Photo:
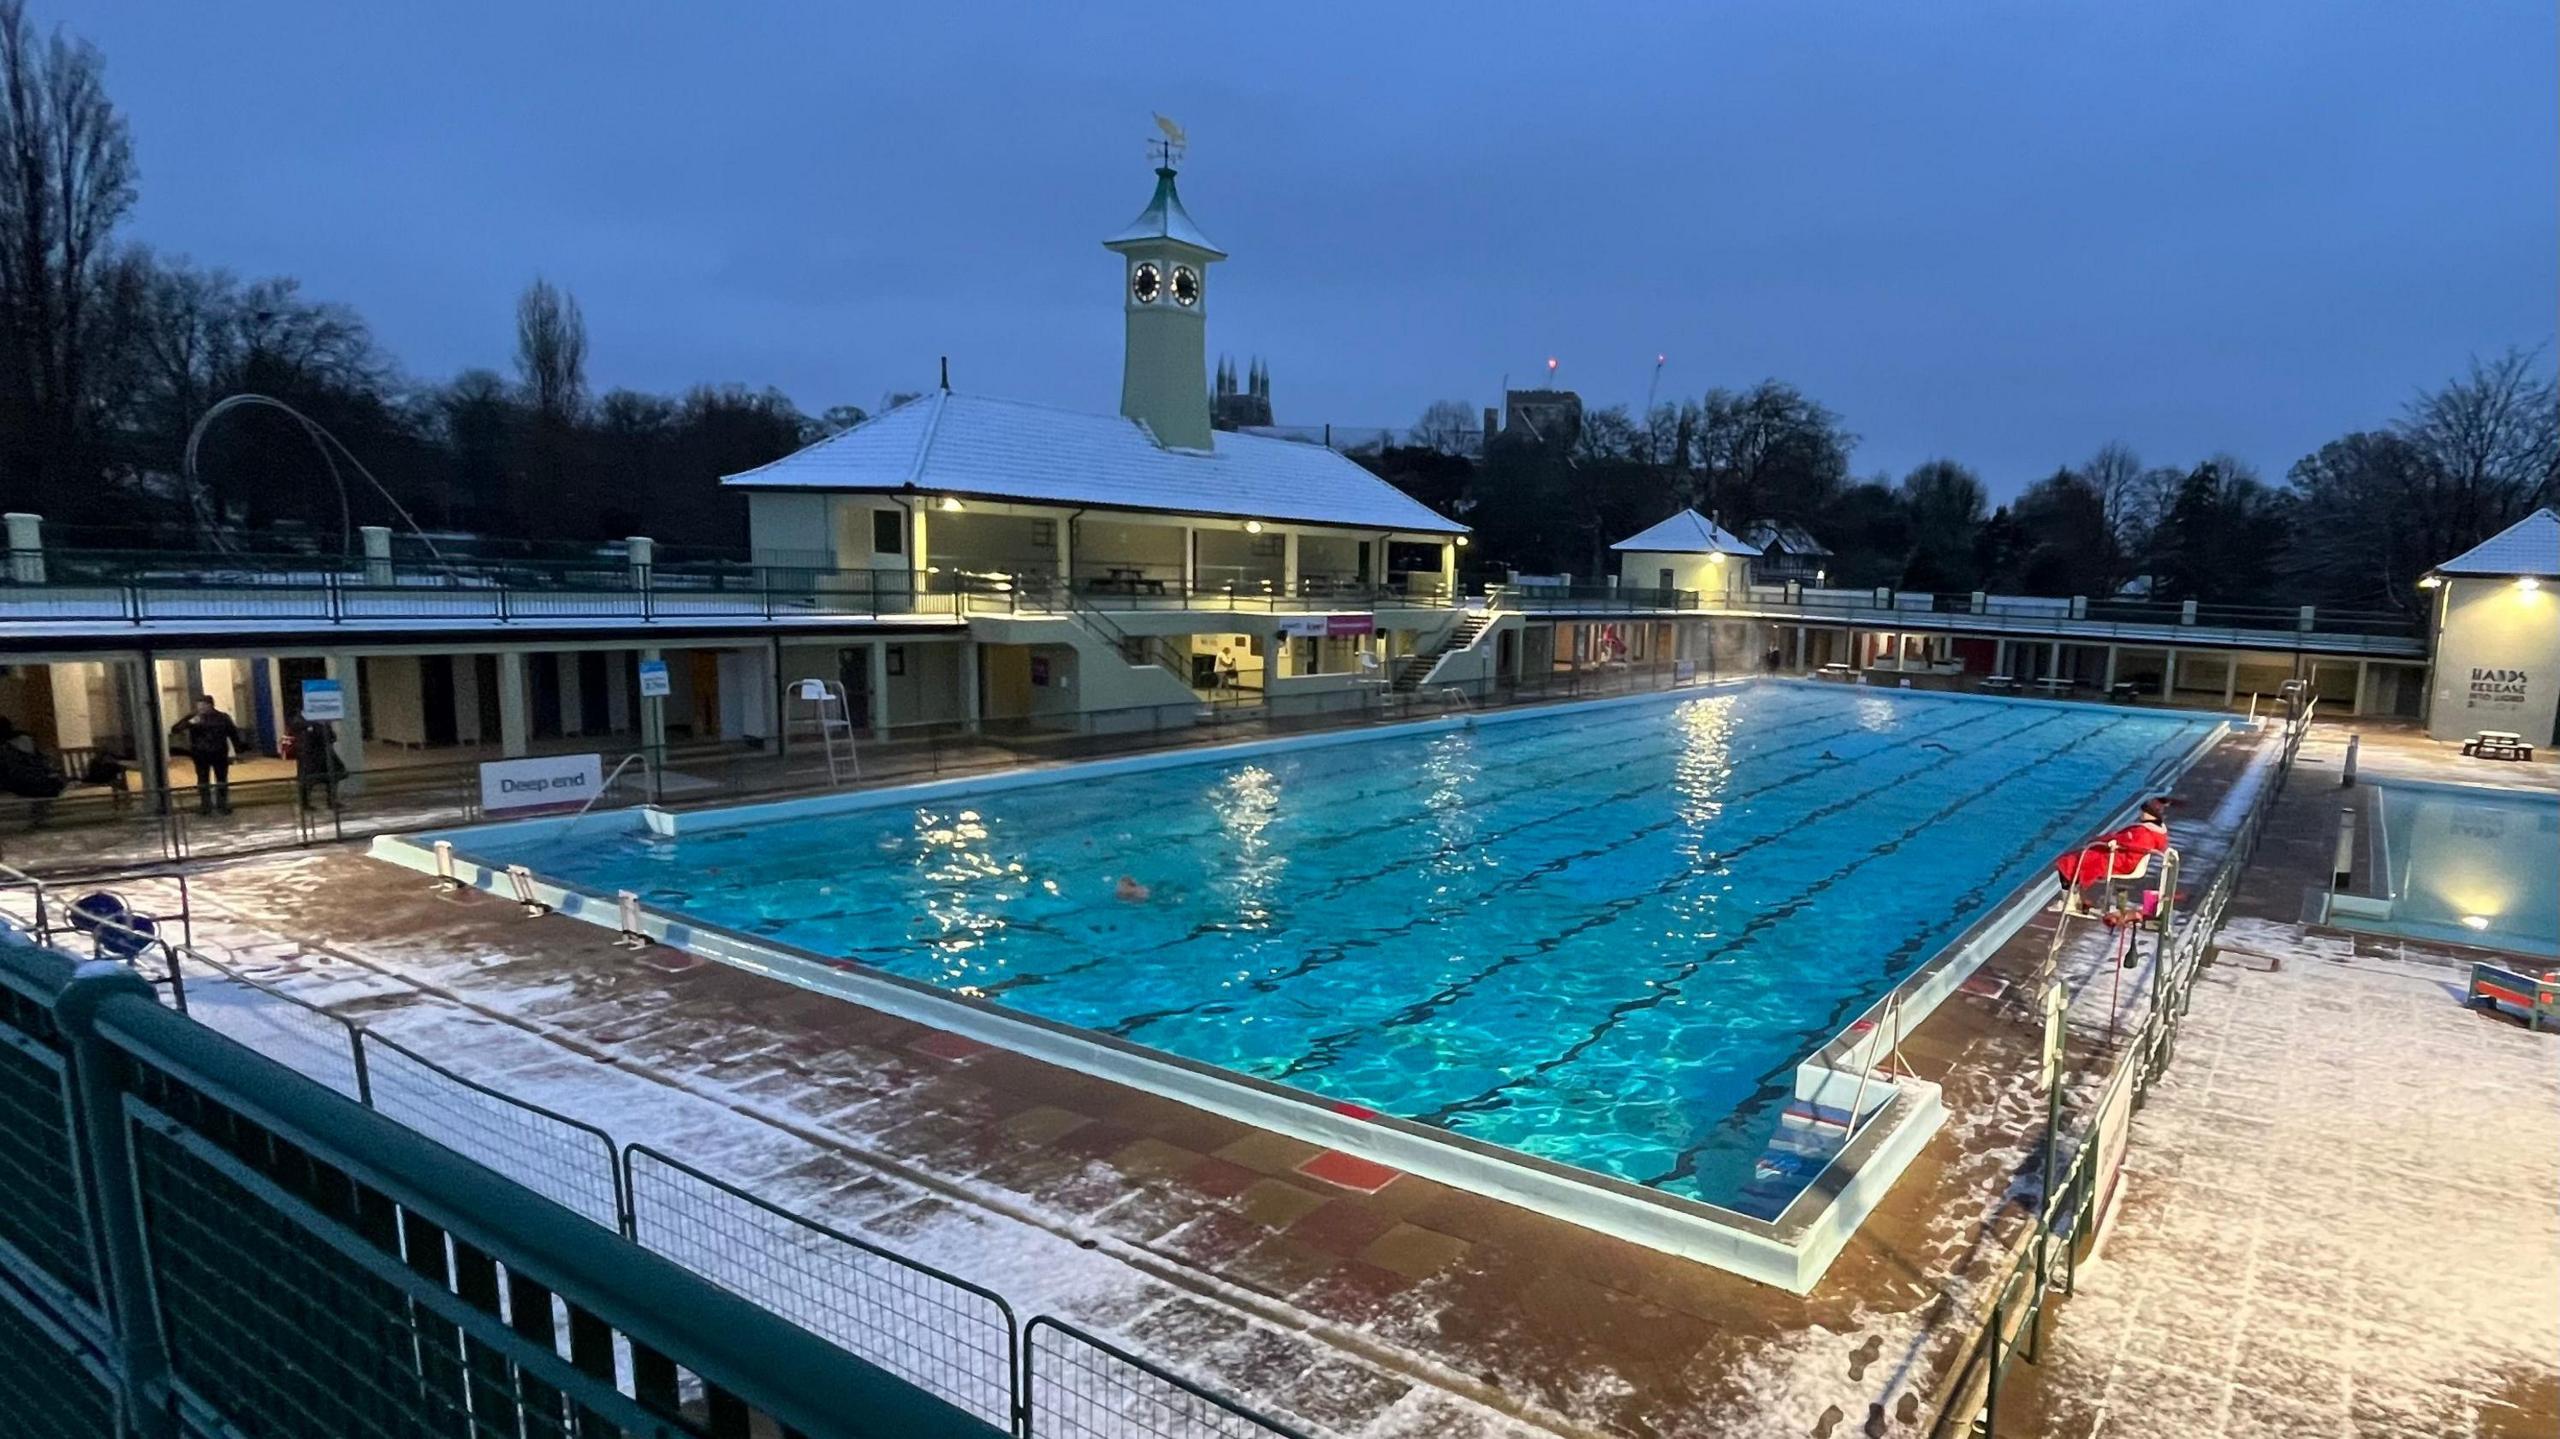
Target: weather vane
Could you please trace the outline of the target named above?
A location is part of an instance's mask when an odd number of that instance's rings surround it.
[[[1150,153],[1162,168],[1173,168],[1183,159],[1187,143],[1185,133],[1177,123],[1160,113],[1155,113],[1152,118],[1162,136],[1149,142]]]

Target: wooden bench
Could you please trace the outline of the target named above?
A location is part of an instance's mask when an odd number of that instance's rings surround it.
[[[2548,973],[2537,976],[2486,962],[2473,963],[2465,1001],[2469,1004],[2516,1010],[2533,1029],[2542,1029],[2548,1021],[2551,1028],[2560,1029],[2560,978]]]
[[[2515,732],[2491,731],[2483,730],[2463,744],[2461,753],[2466,756],[2515,761],[2532,761],[2535,748]]]
[[[2019,682],[2012,676],[2005,674],[1987,675],[1981,680],[1978,687],[1981,691],[1997,693],[2017,693],[2020,689]]]

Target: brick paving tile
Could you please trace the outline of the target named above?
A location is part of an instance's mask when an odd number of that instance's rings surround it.
[[[1001,1127],[1008,1133],[1029,1144],[1040,1145],[1052,1144],[1070,1132],[1090,1122],[1089,1117],[1072,1111],[1051,1106],[1036,1106],[999,1121]]]
[[[1237,1196],[1239,1211],[1256,1222],[1273,1229],[1287,1229],[1327,1202],[1324,1196],[1307,1189],[1279,1180],[1258,1177]]]
[[[1200,1154],[1151,1136],[1140,1138],[1112,1152],[1109,1157],[1111,1163],[1125,1174],[1141,1179],[1171,1179],[1184,1176],[1205,1158]]]
[[[1398,1223],[1358,1253],[1358,1259],[1416,1280],[1427,1278],[1463,1258],[1471,1247],[1466,1241],[1407,1223]]]
[[[1321,1146],[1267,1131],[1254,1131],[1214,1150],[1219,1156],[1268,1174],[1279,1175],[1293,1174],[1298,1166],[1322,1151]]]
[[[1287,1232],[1306,1243],[1350,1258],[1392,1228],[1396,1221],[1353,1199],[1335,1199],[1322,1204],[1291,1225]]]
[[[1230,1199],[1240,1195],[1262,1179],[1260,1174],[1251,1168],[1212,1155],[1203,1157],[1183,1174],[1184,1183],[1195,1192],[1211,1198]]]

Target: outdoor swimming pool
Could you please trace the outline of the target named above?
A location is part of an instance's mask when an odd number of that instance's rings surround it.
[[[2349,900],[2342,895],[2336,923],[2359,929],[2560,958],[2560,798],[2475,787],[2394,781],[2376,785],[2389,891],[2379,913],[2349,912]]]
[[[1782,1132],[1800,1062],[2218,727],[2197,716],[1773,682],[1455,727],[1029,783],[745,824],[688,814],[678,835],[596,828],[559,840],[554,827],[457,833],[455,847],[596,894],[631,889],[650,908],[986,1000],[1002,1007],[1750,1215],[1774,1216],[1820,1165]],[[1123,874],[1149,890],[1143,902],[1116,897]]]

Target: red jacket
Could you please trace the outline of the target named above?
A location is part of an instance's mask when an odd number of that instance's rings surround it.
[[[2066,886],[2089,886],[2110,878],[2109,845],[2114,844],[2113,877],[2122,878],[2138,872],[2149,855],[2166,850],[2170,842],[2165,820],[2148,818],[2105,836],[2089,845],[2059,858],[2054,868]]]

